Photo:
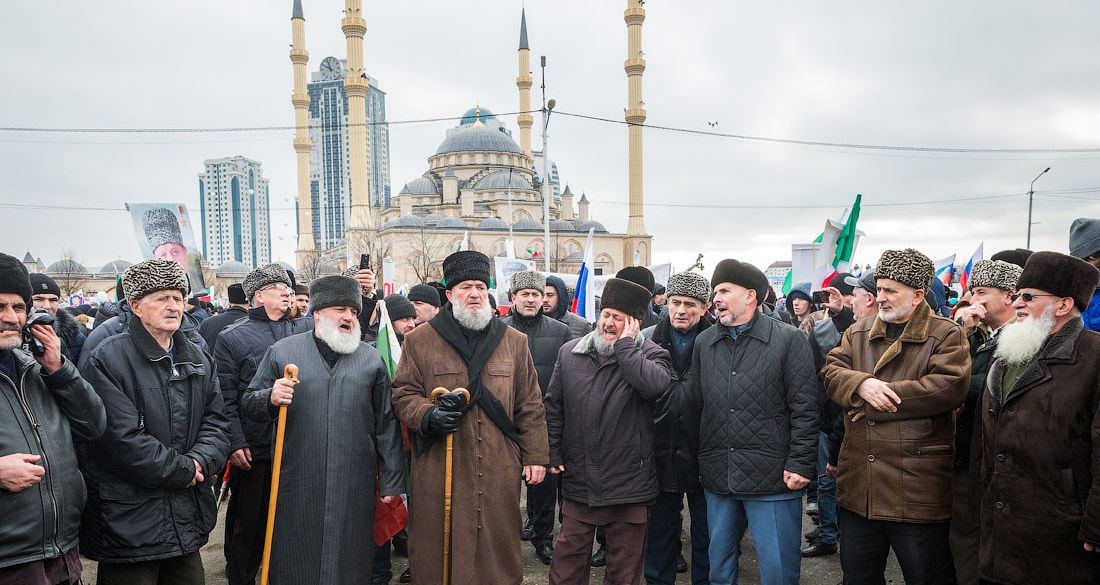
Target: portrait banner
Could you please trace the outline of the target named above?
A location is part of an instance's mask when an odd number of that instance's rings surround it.
[[[194,239],[194,233],[186,206],[182,204],[158,203],[131,203],[126,205],[130,211],[136,235],[143,259],[161,258],[175,261],[181,265],[188,274],[192,294],[206,295],[206,288],[201,268],[201,252]]]

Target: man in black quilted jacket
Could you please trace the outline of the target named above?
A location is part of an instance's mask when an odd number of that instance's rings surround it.
[[[767,280],[759,269],[731,258],[719,262],[711,279],[715,311],[720,322],[698,336],[693,349],[692,373],[688,387],[691,423],[698,425],[699,471],[706,498],[708,527],[710,534],[710,582],[714,585],[731,585],[737,582],[740,542],[746,528],[751,525],[763,585],[797,585],[800,576],[801,504],[805,489],[815,471],[818,436],[816,374],[808,341],[796,328],[763,315],[758,308],[766,295]]]

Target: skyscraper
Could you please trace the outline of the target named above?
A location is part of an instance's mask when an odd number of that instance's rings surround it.
[[[199,190],[202,221],[202,235],[204,258],[214,267],[231,260],[241,262],[254,268],[271,263],[268,180],[262,176],[262,163],[240,156],[225,158],[204,160],[205,171],[199,174]]]
[[[346,60],[328,57],[322,61],[318,71],[312,72],[311,81],[307,86],[310,99],[309,108],[309,134],[312,144],[310,155],[310,182],[312,234],[318,250],[327,250],[343,243],[351,208],[350,188],[351,182],[349,133],[347,124],[348,112],[348,98],[345,90]],[[388,206],[390,199],[388,130],[385,111],[385,92],[379,89],[378,80],[368,76],[369,85],[366,100],[366,147],[368,191],[370,206],[376,208]]]

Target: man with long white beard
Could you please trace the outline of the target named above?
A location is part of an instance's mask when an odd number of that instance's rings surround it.
[[[445,467],[447,456],[446,435],[453,434],[450,576],[451,585],[519,585],[523,579],[523,563],[520,544],[520,479],[531,485],[542,482],[549,457],[545,414],[536,371],[525,336],[494,318],[487,298],[491,264],[485,255],[471,250],[449,255],[442,264],[450,305],[406,335],[402,355],[393,382],[393,404],[397,416],[407,427],[412,453],[409,529],[409,559],[416,583],[433,584],[442,583]],[[450,390],[434,405],[430,395],[438,386]],[[464,398],[457,388],[469,389],[469,403]]]
[[[914,249],[884,251],[876,267],[878,316],[857,322],[845,331],[840,346],[830,352],[822,372],[829,397],[846,410],[844,441],[840,449],[837,473],[837,496],[841,562],[846,585],[881,584],[889,551],[893,548],[908,585],[937,585],[954,581],[954,570],[948,545],[948,521],[951,517],[955,411],[965,400],[969,384],[971,362],[965,334],[958,323],[934,315],[924,297],[935,276],[932,260]]]
[[[1053,583],[1080,585],[1100,583],[1100,407],[1100,334],[1084,329],[1082,317],[1100,280],[1100,271],[1085,261],[1054,252],[1037,252],[1028,259],[1013,296],[1017,322],[1004,328],[980,400],[972,449],[971,484],[977,487],[980,510],[979,575],[984,582],[1006,585]]]
[[[241,401],[241,414],[260,422],[275,420],[285,404],[286,423],[270,569],[271,584],[325,583],[369,583],[374,550],[373,533],[376,488],[386,504],[405,491],[401,435],[390,406],[390,376],[377,351],[361,341],[358,314],[362,307],[360,283],[347,276],[328,276],[313,281],[310,288],[310,310],[314,319],[314,330],[282,338],[267,351]],[[290,363],[298,366],[298,380],[284,379],[284,367]]]

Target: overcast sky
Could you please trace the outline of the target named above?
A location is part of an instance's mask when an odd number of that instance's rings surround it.
[[[1100,3],[1088,2],[760,2],[652,0],[646,4],[644,97],[649,124],[754,136],[843,143],[986,149],[1100,148]],[[936,259],[956,252],[962,263],[982,240],[987,253],[1025,245],[1028,183],[1046,166],[1053,168],[1037,182],[1032,248],[1066,251],[1069,223],[1077,216],[1100,217],[1100,152],[1065,154],[956,154],[795,146],[646,129],[645,138],[645,211],[657,261],[684,268],[702,251],[707,274],[725,256],[765,265],[790,258],[790,244],[810,241],[861,192],[864,206],[859,226],[866,234],[855,260],[872,264],[883,249],[912,246]],[[5,67],[1,126],[111,128],[286,126],[292,124],[289,0],[158,2],[116,0],[112,2],[8,2],[0,51]],[[125,202],[184,202],[198,226],[198,179],[204,159],[240,155],[261,161],[270,183],[273,257],[293,262],[295,172],[291,130],[235,133],[122,135],[0,132],[0,207],[10,204],[110,208],[106,210],[7,209],[0,250],[20,256],[28,249],[49,264],[69,246],[86,266],[140,256]],[[500,113],[518,111],[516,51],[521,3],[515,0],[448,0],[385,2],[365,0],[367,70],[387,93],[388,118],[395,121],[460,115],[476,103]],[[525,3],[535,80],[532,103],[539,104],[538,55],[548,55],[547,92],[561,111],[621,120],[626,101],[624,1],[530,0]],[[592,214],[614,232],[625,231],[627,216],[627,127],[554,114],[550,125],[551,153],[565,181],[592,201]],[[421,174],[452,121],[390,126],[392,193]],[[346,58],[341,0],[303,0],[310,72],[328,55]],[[519,140],[514,115],[504,120]]]

